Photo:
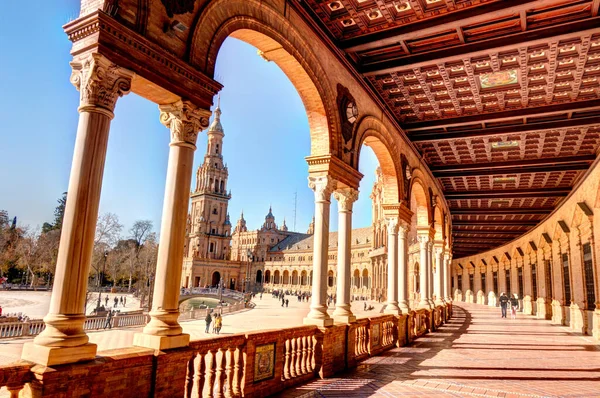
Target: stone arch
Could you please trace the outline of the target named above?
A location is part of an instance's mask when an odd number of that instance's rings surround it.
[[[369,279],[369,273],[367,269],[365,267],[362,272],[362,286],[365,288],[370,288]]]
[[[418,176],[411,179],[410,196],[410,209],[413,214],[413,220],[412,224],[417,227],[428,227],[431,225],[430,204],[429,197],[425,188],[426,186]]]
[[[328,276],[327,280],[328,280],[327,286],[331,288],[332,287],[334,286],[334,272],[331,270],[328,271]]]
[[[298,272],[299,271],[295,270],[292,272],[291,283],[293,285],[298,285],[299,283],[298,276]]]
[[[355,269],[353,273],[353,279],[354,282],[352,287],[359,288],[360,284],[360,271],[357,269]]]
[[[300,280],[300,284],[303,286],[307,285],[307,274],[306,270],[302,270],[301,273]]]
[[[279,270],[275,270],[274,273],[274,284],[279,284],[281,283],[280,278],[280,272]]]
[[[283,281],[282,284],[286,285],[290,283],[290,277],[289,272],[288,270],[284,270],[283,273],[283,278],[282,276]]]
[[[284,15],[266,2],[258,0],[214,0],[209,3],[200,14],[191,29],[191,42],[189,50],[189,62],[209,76],[213,76],[218,52],[224,40],[229,36],[239,39],[257,48],[265,59],[276,63],[291,81],[298,91],[306,110],[310,127],[311,145],[311,156],[331,154],[340,155],[341,148],[339,115],[337,111],[336,92],[317,55],[312,51],[312,47]]]
[[[271,283],[271,272],[270,270],[266,270],[265,273],[265,283]]]
[[[372,149],[376,156],[381,170],[384,188],[383,192],[385,204],[394,204],[399,203],[403,197],[401,178],[402,174],[400,160],[400,152],[396,145],[392,135],[380,120],[372,116],[363,117],[356,129],[353,148],[353,156],[351,160],[351,166],[357,169],[359,164],[361,149],[364,144]]]
[[[257,270],[256,275],[255,282],[258,284],[262,284],[262,270]]]

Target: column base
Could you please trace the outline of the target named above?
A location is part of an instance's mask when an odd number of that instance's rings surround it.
[[[387,304],[385,310],[384,309],[384,314],[400,315],[400,309],[397,304],[393,303],[394,304]]]
[[[356,316],[352,315],[335,315],[334,313],[333,318],[334,322],[339,323],[348,324],[356,322]]]
[[[315,325],[321,327],[326,327],[333,326],[334,322],[334,318],[329,318],[317,319],[307,317],[303,319],[303,324],[306,325]]]
[[[441,300],[436,300],[435,302],[435,306],[444,306],[445,304],[445,302],[444,301],[440,299]]]
[[[77,362],[95,360],[97,349],[97,344],[88,343],[84,345],[69,347],[51,347],[34,344],[32,341],[24,344],[22,352],[21,359],[45,366],[50,366],[68,364]]]
[[[423,300],[419,302],[418,307],[420,309],[431,309],[432,307],[428,300]]]
[[[151,335],[142,333],[137,333],[134,335],[133,346],[139,346],[162,351],[164,350],[189,346],[190,334],[182,334],[170,336]]]

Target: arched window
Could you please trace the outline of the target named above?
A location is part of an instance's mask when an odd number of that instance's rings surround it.
[[[219,152],[219,144],[216,144],[215,154],[216,153],[218,156]]]
[[[334,276],[333,271],[330,270],[328,273],[328,287],[333,287],[334,283]]]
[[[220,182],[220,192],[223,193],[224,191],[224,182],[222,179]]]
[[[218,209],[215,207],[213,210],[213,214],[216,215],[218,214]]]

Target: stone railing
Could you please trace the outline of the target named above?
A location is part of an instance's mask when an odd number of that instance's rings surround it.
[[[382,315],[361,319],[351,324],[336,324],[330,327],[305,326],[222,336],[191,342],[188,347],[159,351],[139,347],[135,347],[99,352],[95,361],[51,367],[36,366],[21,362],[0,368],[0,388],[6,386],[16,398],[23,386],[29,384],[21,396],[73,396],[88,395],[100,397],[128,395],[133,391],[140,396],[197,398],[204,397],[265,397],[316,378],[331,377],[336,373],[355,366],[363,360],[397,346],[403,346],[429,331],[435,331],[436,318],[444,322],[444,314],[451,314],[450,304],[430,310],[422,309],[399,315]]]
[[[44,330],[45,326],[43,320],[30,320],[32,321],[20,322],[12,322],[0,323],[0,338],[9,338],[27,336],[36,336]]]
[[[216,311],[222,314],[226,314],[236,312],[242,310],[246,308],[245,302],[241,302],[235,304],[216,308],[216,309],[207,308],[205,309],[196,309],[188,311],[184,311],[180,313],[179,320],[180,321],[190,320],[195,319],[201,319],[205,318],[208,313],[211,313]]]

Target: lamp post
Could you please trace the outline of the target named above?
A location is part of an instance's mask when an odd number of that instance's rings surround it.
[[[250,289],[250,274],[251,264],[253,257],[253,255],[250,249],[248,249],[247,254],[248,261],[247,262],[247,269],[245,281],[245,292],[248,293]]]
[[[103,276],[105,272],[105,268],[108,255],[108,251],[105,251],[103,255],[104,257],[102,272],[102,276],[101,278],[99,274],[98,277],[98,291],[99,293],[97,303],[96,312],[98,311],[101,305],[101,288]]]

